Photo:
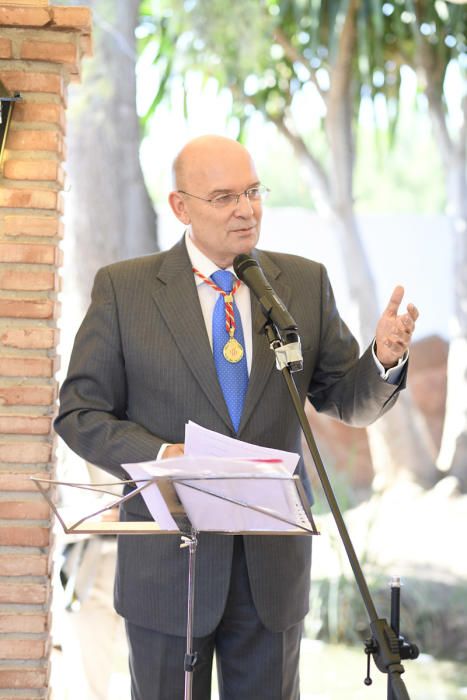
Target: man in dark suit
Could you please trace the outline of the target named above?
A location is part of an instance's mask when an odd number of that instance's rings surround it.
[[[326,271],[320,264],[294,256],[256,251],[265,191],[249,154],[239,143],[219,136],[205,136],[188,143],[174,162],[175,189],[168,198],[175,215],[188,228],[184,238],[169,251],[108,266],[97,273],[90,308],[77,335],[68,375],[61,391],[61,405],[55,428],[75,452],[118,477],[128,478],[120,464],[182,455],[185,423],[191,419],[207,428],[257,444],[301,453],[300,430],[283,378],[274,368],[275,360],[263,332],[264,319],[259,305],[247,288],[228,273],[237,254],[255,254],[268,280],[298,323],[305,368],[294,376],[303,401],[308,396],[315,408],[356,426],[373,422],[393,404],[405,383],[407,350],[418,313],[411,304],[405,313],[397,315],[404,290],[396,288],[376,328],[375,340],[359,359],[358,345],[338,314]],[[302,622],[308,608],[311,543],[309,537],[234,537],[205,534],[199,540],[194,628],[195,648],[201,655],[194,674],[193,697],[197,700],[209,699],[212,657],[215,652],[222,700],[294,700],[299,697],[298,662]],[[177,700],[183,697],[187,572],[187,557],[176,535],[119,537],[115,597],[116,610],[125,618],[130,654],[133,700]],[[122,507],[122,520],[151,518],[141,498],[134,498]],[[302,461],[297,469],[306,482]]]

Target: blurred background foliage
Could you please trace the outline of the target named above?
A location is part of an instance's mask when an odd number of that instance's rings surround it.
[[[371,0],[363,2],[306,0],[275,2],[242,0],[231,6],[222,1],[156,2],[146,0],[141,4],[142,22],[138,30],[140,56],[149,53],[156,68],[154,95],[142,119],[147,126],[159,105],[182,92],[184,110],[188,115],[190,102],[199,98],[199,84],[190,92],[190,74],[202,72],[205,86],[213,80],[219,92],[227,90],[232,100],[229,118],[241,139],[245,139],[248,124],[259,112],[267,122],[275,123],[295,147],[312,153],[322,166],[332,157],[324,131],[335,79],[339,77],[342,27],[349,13],[355,13],[355,42],[345,78],[352,77],[341,89],[340,95],[350,90],[350,105],[347,117],[358,129],[358,158],[357,205],[378,206],[381,200],[376,189],[365,187],[365,176],[383,162],[393,144],[405,155],[392,172],[378,172],[384,181],[377,188],[386,192],[385,208],[433,210],[442,206],[443,176],[427,122],[427,101],[423,77],[418,84],[409,73],[419,68],[421,60],[416,53],[423,36],[429,48],[432,64],[436,66],[433,89],[444,100],[444,79],[448,66],[455,62],[464,71],[466,66],[458,61],[465,49],[463,7],[444,2],[382,2]],[[315,205],[310,194],[299,187],[284,191],[284,181],[275,190],[277,203]],[[407,179],[418,186],[411,189],[415,202],[402,197]],[[430,186],[415,179],[428,172],[432,178]],[[417,166],[421,155],[424,163],[423,174]],[[401,93],[405,73],[405,91]],[[285,162],[292,167],[291,157]]]

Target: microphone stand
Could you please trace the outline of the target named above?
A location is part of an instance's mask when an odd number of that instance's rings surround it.
[[[393,610],[391,622],[397,626],[397,632],[383,619],[379,617],[332,488],[323,463],[291,372],[302,369],[302,363],[298,358],[298,353],[301,357],[299,338],[297,334],[297,326],[278,329],[266,314],[267,322],[264,329],[271,349],[275,352],[277,369],[282,373],[319,477],[346,552],[364,604],[368,615],[372,637],[365,642],[365,651],[368,656],[368,669],[364,684],[369,685],[373,682],[369,676],[370,655],[372,655],[377,668],[382,672],[388,674],[388,700],[410,700],[409,696],[401,676],[404,671],[401,661],[401,648],[403,644],[410,649],[410,653],[403,658],[417,658],[419,649],[399,637],[398,606]],[[281,336],[284,332],[285,339]]]

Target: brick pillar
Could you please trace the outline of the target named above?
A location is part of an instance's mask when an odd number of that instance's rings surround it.
[[[50,642],[51,562],[52,538],[49,509],[28,478],[37,473],[51,479],[54,473],[54,440],[51,427],[56,397],[54,374],[58,364],[56,356],[58,303],[62,201],[66,92],[68,81],[79,79],[81,57],[90,51],[90,16],[88,8],[44,6],[43,0],[33,7],[31,0],[23,5],[0,5],[0,79],[11,92],[20,91],[23,100],[15,107],[5,152],[3,174],[0,178],[0,698],[28,700],[51,697],[48,687]]]

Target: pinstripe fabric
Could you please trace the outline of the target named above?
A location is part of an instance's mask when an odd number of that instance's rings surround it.
[[[262,625],[253,603],[242,542],[242,537],[234,537],[234,552],[229,593],[220,626],[208,636],[194,639],[193,649],[199,654],[193,677],[193,700],[207,700],[211,695],[211,672],[214,649],[216,654],[219,692],[222,700],[299,700],[299,657],[302,622],[282,632],[271,632]],[[184,696],[184,683],[183,664],[186,642],[185,637],[159,634],[126,622],[130,653],[130,669],[132,680],[132,700],[182,700]],[[246,662],[255,659],[254,665]]]
[[[60,412],[55,424],[57,431],[80,456],[118,476],[124,475],[120,463],[153,459],[163,442],[183,442],[185,422],[190,419],[228,436],[234,433],[216,373],[185,244],[183,240],[168,252],[116,264],[101,270],[96,277],[90,308],[77,336],[67,379],[61,390]],[[380,380],[369,350],[358,360],[358,346],[339,316],[324,267],[295,256],[256,252],[266,276],[298,322],[304,353],[304,371],[294,376],[302,398],[308,394],[317,409],[359,426],[373,421],[393,403],[399,389]],[[120,537],[115,594],[116,610],[133,623],[171,634],[185,634],[187,557],[176,536],[158,537]],[[253,599],[262,623],[272,631],[283,630],[300,621],[308,609],[309,573],[312,543],[306,538],[246,537],[245,548]],[[264,320],[258,304],[252,298],[253,360],[238,437],[244,441],[300,452],[300,432],[282,376],[274,368],[274,359],[262,331]],[[219,622],[227,596],[233,545],[229,537],[202,534],[198,553],[195,616],[195,635],[208,635]],[[132,499],[121,512],[124,519],[150,517],[141,499]]]

